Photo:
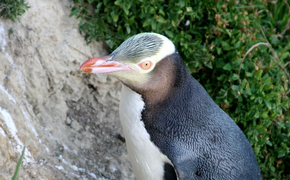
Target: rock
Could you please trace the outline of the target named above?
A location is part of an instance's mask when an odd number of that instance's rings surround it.
[[[71,0],[54,0],[48,1],[26,0],[31,8],[15,22],[0,19],[0,132],[0,179],[7,180],[13,176],[17,163],[25,143],[31,139],[30,143],[26,150],[19,174],[18,180],[39,179],[49,180],[92,179],[102,180],[107,179],[134,179],[127,156],[125,145],[116,135],[122,133],[118,115],[118,106],[121,86],[119,82],[104,75],[98,75],[86,74],[78,71],[80,64],[89,57],[100,56],[108,53],[103,49],[103,44],[94,42],[88,45],[78,30],[78,22],[75,18],[69,17]],[[13,34],[9,34],[10,29],[13,29]]]
[[[70,118],[68,116],[66,120],[67,121],[65,121],[67,125],[71,125],[71,121],[72,122]]]

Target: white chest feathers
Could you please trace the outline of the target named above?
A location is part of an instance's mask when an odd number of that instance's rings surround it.
[[[141,121],[141,113],[144,107],[144,103],[140,95],[124,85],[122,85],[122,89],[120,105],[119,110],[120,118],[123,129],[130,161],[136,178],[138,180],[162,180],[164,173],[164,163],[171,163],[169,159],[163,154],[161,152],[150,140],[150,136],[145,129],[143,121]]]

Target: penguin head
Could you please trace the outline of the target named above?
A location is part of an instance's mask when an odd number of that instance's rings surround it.
[[[121,81],[126,85],[131,86],[141,86],[151,81],[155,71],[158,63],[160,63],[163,59],[172,54],[176,51],[173,43],[169,39],[162,35],[154,33],[141,33],[131,37],[125,41],[115,50],[111,54],[107,56],[92,58],[84,62],[80,67],[80,71],[92,73],[107,73],[115,77]]]

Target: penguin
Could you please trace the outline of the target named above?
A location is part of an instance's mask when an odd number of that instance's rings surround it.
[[[92,58],[84,62],[80,67],[80,71],[91,73],[105,73],[118,79],[122,82],[122,89],[119,110],[120,119],[124,134],[130,162],[137,180],[262,180],[262,176],[254,153],[245,135],[233,120],[216,104],[198,81],[190,73],[174,45],[166,36],[151,32],[137,34],[126,40],[108,56]]]

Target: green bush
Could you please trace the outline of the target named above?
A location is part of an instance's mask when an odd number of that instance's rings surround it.
[[[207,0],[201,1],[180,0],[174,1],[158,0],[154,1],[136,0],[117,0],[113,1],[107,0],[74,0],[71,15],[80,19],[79,28],[80,32],[84,34],[88,43],[94,39],[105,41],[112,50],[128,37],[141,32],[155,32],[166,35],[173,41],[193,75],[205,88],[213,98],[236,122],[247,136],[255,152],[263,175],[265,179],[290,179],[290,106],[290,92],[289,88],[290,78],[289,74],[290,70],[290,35],[290,7],[288,1],[275,1],[253,0],[249,1],[223,0],[217,1]]]
[[[28,3],[25,2],[25,0],[1,0],[0,5],[0,17],[2,17],[6,19],[10,19],[14,20],[18,18],[20,16],[25,13],[25,11],[29,8]]]

